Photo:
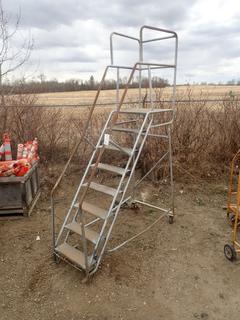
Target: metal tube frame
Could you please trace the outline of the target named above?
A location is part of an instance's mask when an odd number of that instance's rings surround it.
[[[120,110],[123,104],[130,84],[136,71],[139,71],[139,102],[141,102],[141,81],[142,71],[147,70],[149,79],[149,88],[151,93],[150,102],[153,109],[152,89],[151,69],[174,68],[173,80],[172,109],[160,109],[156,112],[164,112],[169,111],[173,112],[171,120],[161,124],[151,126],[154,118],[153,115],[156,111],[148,112],[142,124],[142,129],[145,125],[148,118],[149,122],[145,135],[140,131],[135,140],[134,149],[142,138],[141,148],[137,154],[132,170],[129,177],[128,182],[130,181],[144,144],[148,136],[155,136],[161,138],[168,139],[169,143],[168,150],[164,156],[169,155],[170,175],[172,195],[172,210],[170,213],[173,217],[174,209],[173,177],[172,166],[171,143],[171,132],[170,127],[174,118],[174,108],[176,97],[176,74],[177,64],[178,38],[175,32],[168,30],[145,25],[140,28],[139,38],[137,38],[120,33],[114,32],[110,36],[110,50],[111,64],[106,67],[92,106],[89,113],[82,135],[76,144],[63,170],[51,192],[51,207],[52,217],[53,243],[54,251],[63,232],[65,226],[73,209],[88,172],[103,140],[103,136],[108,128],[107,126],[110,120],[113,120],[111,126],[117,123],[118,113],[125,112]],[[117,69],[116,102],[116,110],[110,114],[108,120],[105,125],[83,176],[71,205],[56,239],[55,230],[55,202],[54,197],[57,189],[77,150],[82,142],[87,139],[86,134],[95,108],[106,77],[110,69]],[[167,40],[175,38],[175,47],[174,64],[169,64],[144,62],[143,55],[143,45],[155,41]],[[139,61],[132,67],[126,66],[114,65],[113,46],[113,36],[123,37],[130,40],[137,41],[139,48]],[[93,273],[97,270],[112,230],[115,221],[119,212],[121,204],[128,201],[124,198],[128,183],[122,195],[119,205],[114,207],[115,202],[113,198],[111,207],[109,209],[109,214],[114,210],[114,217],[98,260],[94,270],[88,270],[92,263],[93,257],[88,261],[86,245],[85,230],[82,230],[83,243],[84,249],[84,254],[86,258],[86,271],[87,275]],[[131,70],[126,86],[119,100],[119,75],[120,69]],[[170,34],[169,36],[160,37],[144,40],[144,29]],[[151,128],[159,128],[163,126],[168,127],[168,135],[163,135],[159,134],[155,135],[150,133]],[[162,160],[162,157],[149,171],[141,180],[135,183],[136,186],[151,173]],[[94,173],[98,162],[104,150],[102,145],[97,160],[91,173],[91,177]],[[139,203],[147,205],[169,214],[169,210],[163,209],[143,202],[138,200]],[[84,222],[84,217],[80,217],[82,228],[85,229]],[[130,155],[126,168],[130,165],[133,155]],[[96,249],[104,229],[104,225],[97,242]],[[123,175],[119,185],[118,190],[119,191],[124,177]],[[91,178],[86,185],[86,191],[89,187]],[[81,210],[81,204],[83,197],[81,195],[79,210]],[[59,256],[55,251],[55,256]],[[103,223],[106,224],[108,219]],[[117,191],[116,195],[120,193]],[[78,210],[75,215],[76,218]],[[84,214],[81,212],[81,216]]]

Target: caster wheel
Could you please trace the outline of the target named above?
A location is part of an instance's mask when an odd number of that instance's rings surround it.
[[[81,280],[82,285],[83,284],[87,284],[89,281],[89,276],[85,276],[85,278]]]
[[[236,260],[237,254],[235,249],[233,245],[226,244],[224,247],[224,254],[226,258],[230,261],[232,261]]]
[[[139,210],[139,207],[137,203],[133,202],[133,204],[132,202],[130,208],[134,210]]]
[[[168,220],[169,224],[173,224],[174,220],[174,216],[168,216]]]
[[[53,254],[53,259],[56,264],[59,264],[60,262],[60,258],[55,254]]]

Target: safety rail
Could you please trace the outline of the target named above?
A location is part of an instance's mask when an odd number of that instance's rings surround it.
[[[130,40],[137,41],[139,46],[138,50],[139,58],[139,62],[143,62],[143,45],[147,43],[165,40],[170,39],[175,39],[174,58],[174,62],[172,65],[166,64],[159,65],[159,64],[154,65],[153,63],[150,63],[152,69],[156,69],[174,67],[173,84],[174,82],[173,91],[173,97],[172,101],[175,105],[176,95],[176,90],[175,86],[176,82],[176,69],[177,63],[178,41],[178,37],[176,32],[169,30],[161,28],[154,27],[146,25],[143,25],[140,29],[139,38],[134,37],[123,34],[122,33],[114,32],[110,35],[110,46],[111,66],[117,69],[117,84],[116,101],[119,102],[119,68],[128,69],[132,69],[127,66],[121,66],[114,65],[113,47],[113,40],[114,36],[122,37]],[[160,32],[166,34],[171,34],[168,36],[155,38],[144,40],[144,30],[150,30]],[[142,71],[148,70],[149,78],[151,77],[151,70],[148,68],[144,68],[141,66],[137,69],[139,72],[139,94],[138,103],[141,99],[141,94],[142,86],[141,88]]]
[[[139,37],[139,38],[134,37],[126,35],[121,33],[115,32],[111,33],[110,38],[110,49],[111,65],[114,65],[113,46],[113,37],[116,36],[125,38],[131,40],[137,41],[139,46],[139,61],[143,63],[143,44],[158,41],[165,40],[173,38],[175,38],[175,56],[174,58],[175,62],[175,66],[177,63],[177,59],[178,41],[178,37],[176,32],[169,30],[145,25],[140,28]],[[146,40],[143,40],[144,30],[150,30],[164,33],[171,34],[171,36],[162,37],[158,38],[154,38]]]

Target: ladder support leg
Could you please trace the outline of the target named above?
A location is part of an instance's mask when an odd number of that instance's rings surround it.
[[[169,220],[169,223],[172,224],[174,219],[174,200],[175,202],[174,195],[174,188],[173,171],[173,167],[172,152],[172,148],[171,133],[171,129],[172,128],[168,127],[169,146],[169,165],[170,175],[171,193],[171,211],[170,211],[168,216]]]

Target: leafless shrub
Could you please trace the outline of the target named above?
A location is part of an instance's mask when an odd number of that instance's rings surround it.
[[[33,96],[21,95],[16,96],[8,96],[7,101],[8,105],[8,113],[7,132],[8,130],[16,141],[25,141],[31,138],[36,136],[40,129],[42,125],[43,110],[36,109],[34,105],[36,98],[32,95]]]
[[[175,177],[183,176],[210,177],[215,177],[228,169],[228,165],[230,160],[234,154],[240,147],[239,134],[240,136],[240,101],[236,97],[231,100],[224,100],[220,102],[208,102],[208,96],[200,94],[197,102],[194,101],[192,90],[188,89],[182,96],[177,98],[178,102],[176,105],[176,113],[172,131],[173,163],[174,167]],[[158,160],[160,155],[166,150],[166,146],[162,140],[151,139],[146,146],[144,154],[141,158],[140,168],[143,174],[151,168],[154,163]],[[152,173],[151,177],[154,181],[165,176],[168,171],[168,164],[164,164]],[[161,98],[161,93],[157,92],[159,101],[159,107],[163,108],[167,106]]]
[[[188,92],[184,97],[184,102],[176,103],[176,113],[172,132],[173,160],[175,177],[183,176],[187,173],[192,176],[213,177],[225,171],[231,158],[240,146],[240,101],[236,97],[231,100],[214,103],[207,102],[206,97],[200,97],[199,102],[193,102],[192,93]],[[34,96],[18,95],[11,98],[11,102],[14,106],[9,112],[8,130],[12,135],[12,140],[17,143],[38,137],[40,144],[40,154],[43,162],[65,163],[73,146],[82,133],[88,114],[88,110],[76,109],[70,110],[34,107]],[[147,172],[166,148],[166,142],[153,138],[149,138],[138,166],[143,174]],[[92,119],[87,135],[90,142],[95,145],[110,110],[98,109]],[[77,165],[83,168],[87,163],[92,151],[92,146],[88,143],[83,143],[78,151],[74,161]],[[156,170],[150,177],[155,181],[165,176],[168,171],[167,163]],[[158,107],[163,108],[168,105],[161,100]]]
[[[191,176],[209,177],[213,177],[218,175],[225,171],[228,166],[229,161],[240,146],[239,135],[240,137],[240,101],[236,99],[230,101],[226,101],[214,103],[208,103],[205,97],[200,97],[199,102],[193,102],[193,98],[191,92],[187,94],[189,100],[183,103],[179,102],[176,106],[176,113],[172,133],[173,157],[174,163],[175,177],[183,176],[187,171]],[[58,112],[45,114],[45,135],[42,139],[46,141],[47,136],[51,137],[48,149],[46,142],[43,142],[43,153],[46,159],[58,160],[60,159],[65,160],[69,151],[74,142],[81,135],[88,113],[81,110],[73,113],[62,113]],[[149,138],[140,161],[139,166],[143,174],[147,172],[152,165],[158,160],[161,153],[166,147],[166,141],[162,141],[155,138]],[[108,111],[103,111],[96,113],[91,122],[88,138],[95,144],[108,114]],[[83,166],[84,166],[88,160],[92,150],[91,146],[87,144],[83,144],[75,160],[79,163],[79,155]],[[168,171],[167,165],[163,165],[159,169],[154,171],[150,178],[156,181],[165,176]],[[166,105],[160,102],[160,107],[162,108]],[[40,130],[40,136],[44,135]]]

